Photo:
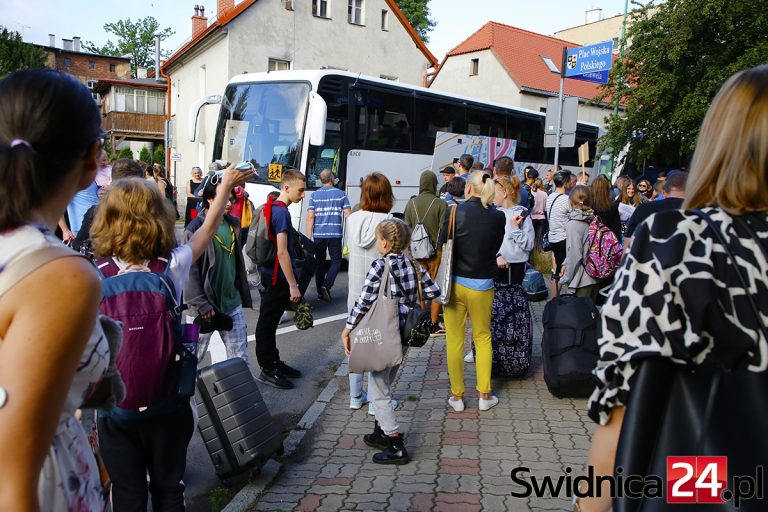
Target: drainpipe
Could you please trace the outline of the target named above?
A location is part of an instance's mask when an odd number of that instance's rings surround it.
[[[171,118],[171,84],[170,79],[160,66],[160,34],[156,34],[156,69],[157,67],[156,75],[165,78],[167,86],[166,91],[166,125],[170,128]],[[169,141],[166,140],[165,151],[166,172],[169,172],[170,166],[170,156]],[[174,174],[174,181],[176,181],[175,176]]]

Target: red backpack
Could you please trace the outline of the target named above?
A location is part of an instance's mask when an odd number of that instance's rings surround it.
[[[583,260],[585,271],[589,276],[595,279],[600,279],[611,277],[616,271],[620,265],[623,249],[621,243],[617,237],[607,226],[603,224],[598,216],[594,216],[587,229],[586,251]]]

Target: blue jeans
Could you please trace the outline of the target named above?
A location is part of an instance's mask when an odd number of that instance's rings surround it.
[[[334,283],[341,266],[342,252],[342,238],[315,238],[314,242],[317,265],[315,276],[316,285],[318,290],[323,286],[330,290]],[[330,264],[327,274],[325,272],[325,265],[326,249],[330,257]]]

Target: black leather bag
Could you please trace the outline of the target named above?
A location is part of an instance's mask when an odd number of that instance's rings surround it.
[[[730,366],[714,362],[706,366],[684,366],[675,364],[668,358],[656,357],[643,360],[635,374],[621,430],[614,467],[623,469],[621,475],[657,475],[666,478],[666,456],[727,456],[728,472],[726,486],[732,491],[733,475],[755,477],[757,467],[768,462],[768,443],[765,439],[768,428],[768,372],[757,373],[746,370],[747,353],[737,363]],[[620,512],[692,511],[705,509],[714,512],[735,510],[733,501],[722,504],[668,504],[665,498],[623,499],[613,499],[613,511]],[[693,211],[706,221],[728,253],[743,287],[748,290],[747,283],[719,229],[704,212]],[[752,499],[742,501],[739,510],[749,512],[768,509],[767,501]],[[746,296],[757,319],[757,325],[767,339],[766,327],[760,322],[759,310],[748,292]],[[746,222],[737,218],[736,222],[746,227],[759,242],[756,234]],[[714,342],[727,343],[728,339]],[[762,246],[767,261],[768,254]]]
[[[405,323],[401,330],[401,341],[403,345],[416,348],[424,346],[430,337],[432,326],[430,309],[426,307],[422,295],[420,267],[414,264],[414,270],[417,282],[418,302],[408,312]]]

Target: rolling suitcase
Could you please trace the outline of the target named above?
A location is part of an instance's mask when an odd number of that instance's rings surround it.
[[[528,371],[531,365],[532,347],[532,316],[529,303],[524,290],[520,285],[510,285],[496,283],[492,308],[491,330],[493,354],[492,375],[500,377],[523,377]]]
[[[562,295],[554,298],[546,304],[543,314],[543,325],[542,352],[544,379],[550,392],[557,397],[584,398],[588,397],[594,389],[596,382],[592,372],[598,361],[597,331],[599,316],[598,312],[590,298],[571,295]]]
[[[202,438],[212,460],[216,473],[224,483],[232,476],[262,464],[274,454],[282,450],[282,439],[275,427],[270,414],[247,364],[240,358],[233,358],[213,365],[200,371],[197,383],[196,401],[199,415],[198,427]]]

